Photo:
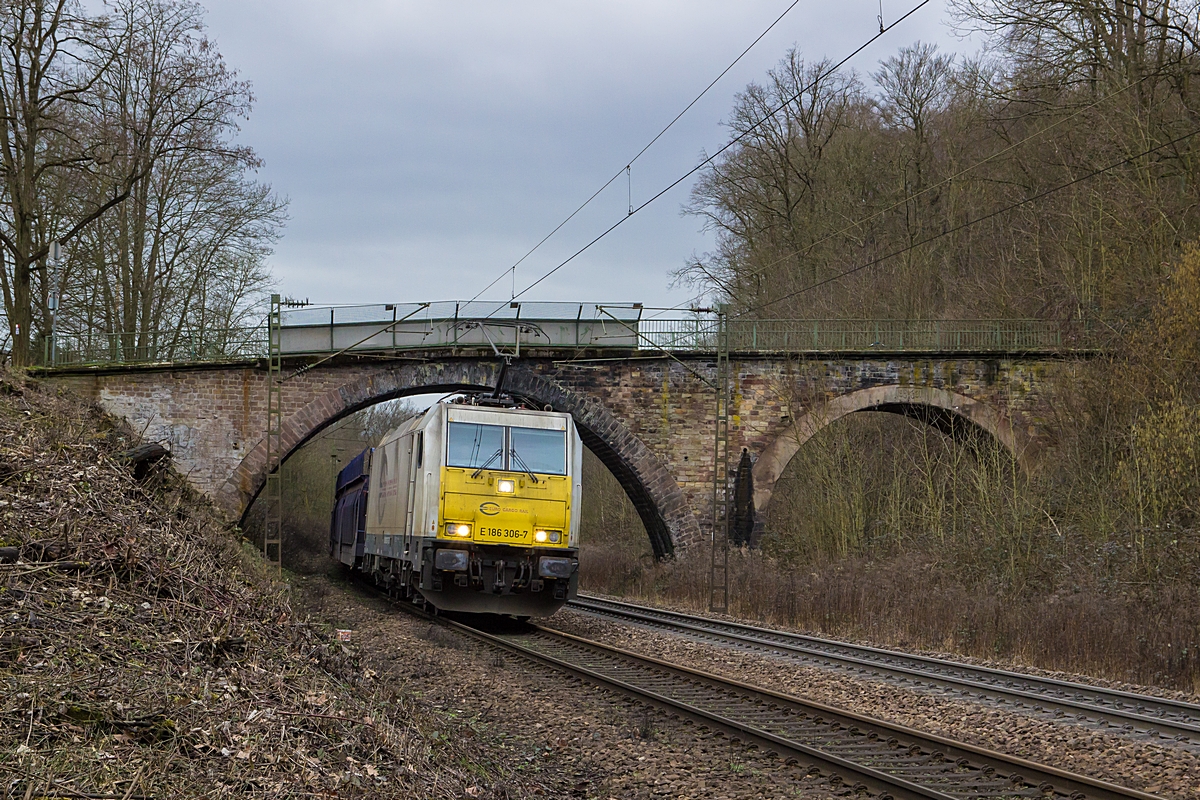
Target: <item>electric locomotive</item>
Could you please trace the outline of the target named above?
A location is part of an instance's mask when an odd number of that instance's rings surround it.
[[[581,483],[582,444],[570,415],[471,397],[437,404],[384,436],[381,441],[352,460],[339,474],[331,525],[330,556],[365,574],[396,595],[446,611],[505,614],[522,617],[550,615],[576,594],[578,579],[578,538]]]

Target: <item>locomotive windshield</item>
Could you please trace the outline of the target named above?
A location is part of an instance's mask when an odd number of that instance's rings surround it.
[[[541,474],[566,475],[566,454],[565,433],[561,431],[515,427],[510,429],[510,443],[509,450],[511,469],[516,468],[527,469],[531,472]]]
[[[491,467],[501,470],[504,450],[505,428],[501,426],[471,423],[449,422],[448,430],[447,466],[471,468]]]
[[[447,466],[474,469],[524,471],[539,474],[566,475],[566,440],[564,431],[518,427],[507,427],[473,423],[449,422],[447,432]]]

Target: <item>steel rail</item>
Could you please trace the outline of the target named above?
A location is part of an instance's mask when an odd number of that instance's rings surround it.
[[[496,634],[440,617],[445,625],[511,653],[566,672],[589,682],[613,689],[734,738],[812,765],[834,784],[896,800],[963,800],[979,798],[1069,798],[1073,800],[1153,800],[1153,795],[982,748],[696,670],[543,627],[529,626],[529,632]]]
[[[1134,731],[1186,741],[1200,742],[1200,705],[998,669],[821,638],[606,599],[579,596],[568,607],[595,615],[682,633],[698,639],[779,653],[824,665],[840,665],[878,676],[885,674],[908,682],[923,683],[1036,711],[1052,710],[1072,714],[1078,719],[1118,725],[1123,732]]]

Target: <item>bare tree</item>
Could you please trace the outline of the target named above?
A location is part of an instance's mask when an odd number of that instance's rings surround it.
[[[15,0],[0,7],[0,169],[6,218],[0,231],[0,241],[7,256],[0,276],[11,337],[14,363],[25,364],[30,355],[33,314],[32,276],[37,264],[46,256],[51,238],[67,242],[111,208],[125,200],[140,174],[123,174],[109,193],[90,206],[69,203],[63,186],[91,170],[107,149],[101,132],[85,122],[88,96],[109,64],[104,51],[94,45],[106,24],[105,18],[86,18],[76,3],[65,0]]]
[[[238,119],[247,116],[252,100],[249,86],[226,67],[220,54],[203,35],[203,9],[195,3],[175,0],[118,0],[106,45],[119,55],[96,87],[98,113],[119,131],[122,148],[105,176],[111,181],[128,172],[144,174],[129,198],[79,243],[78,256],[90,266],[91,291],[80,299],[92,305],[104,330],[121,334],[112,341],[124,355],[144,357],[154,350],[177,347],[185,328],[228,327],[235,323],[247,297],[264,287],[268,278],[261,264],[283,221],[285,204],[264,187],[246,179],[245,174],[261,165],[252,150],[234,143]],[[106,192],[103,181],[92,188],[96,194]]]
[[[1146,76],[1197,51],[1197,19],[1200,3],[1194,0],[1079,0],[951,0],[951,10],[960,29],[981,31],[991,36],[994,47],[1002,49],[1033,71],[1070,83],[1085,81],[1094,86],[1138,82]]]
[[[906,156],[911,166],[913,178],[911,182],[913,191],[920,192],[923,188],[923,171],[928,169],[934,117],[945,111],[952,94],[953,57],[937,54],[937,46],[918,42],[914,46],[902,48],[898,54],[883,61],[879,70],[871,75],[883,93],[878,105],[882,124],[906,132]]]
[[[1185,8],[1151,0],[1134,3],[1088,1],[960,0],[959,22],[986,29],[991,37],[987,57],[959,63],[920,42],[881,62],[870,90],[805,65],[792,53],[770,72],[766,88],[753,83],[737,100],[728,127],[746,136],[698,180],[687,210],[717,234],[715,251],[689,261],[678,276],[732,304],[733,311],[764,317],[832,317],[1048,316],[1060,319],[1138,313],[1183,244],[1200,233],[1200,175],[1195,131],[1200,123],[1200,59],[1193,50],[1200,0]]]
[[[218,50],[204,35],[203,8],[190,0],[111,0],[102,16],[87,16],[74,0],[23,0],[0,6],[0,195],[7,212],[0,220],[0,242],[9,255],[0,274],[14,362],[23,365],[34,353],[35,334],[48,331],[50,294],[67,292],[58,316],[60,331],[102,335],[117,356],[142,356],[193,345],[191,330],[234,327],[244,321],[251,298],[270,284],[264,261],[286,217],[286,203],[249,176],[261,163],[252,150],[235,142],[238,122],[248,114],[252,99],[249,85],[227,67]],[[47,273],[45,259],[51,240],[69,246],[68,268],[58,275]]]
[[[728,127],[743,140],[696,182],[687,211],[704,219],[705,227],[716,232],[718,251],[691,261],[680,276],[709,285],[745,304],[772,291],[772,287],[793,286],[796,278],[815,278],[827,264],[828,247],[814,251],[814,246],[834,221],[846,176],[837,171],[848,163],[842,152],[855,147],[855,132],[868,108],[857,76],[833,71],[829,62],[806,63],[794,49],[768,75],[767,85],[752,84],[738,96]]]

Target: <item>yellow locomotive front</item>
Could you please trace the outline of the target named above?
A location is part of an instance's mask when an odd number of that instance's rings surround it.
[[[500,410],[451,405],[447,407],[445,460],[441,472],[439,506],[439,538],[451,546],[440,549],[433,565],[452,568],[455,587],[500,596],[524,593],[535,607],[529,613],[544,613],[547,606],[557,607],[575,592],[577,563],[573,531],[577,507],[576,488],[578,441],[569,415],[521,410]],[[506,601],[508,608],[518,604],[515,597]]]
[[[380,579],[443,610],[532,616],[552,613],[575,594],[578,580],[577,540],[582,445],[569,414],[522,409],[443,403],[384,438],[373,458],[364,558],[359,567]],[[393,459],[401,468],[391,469]]]

